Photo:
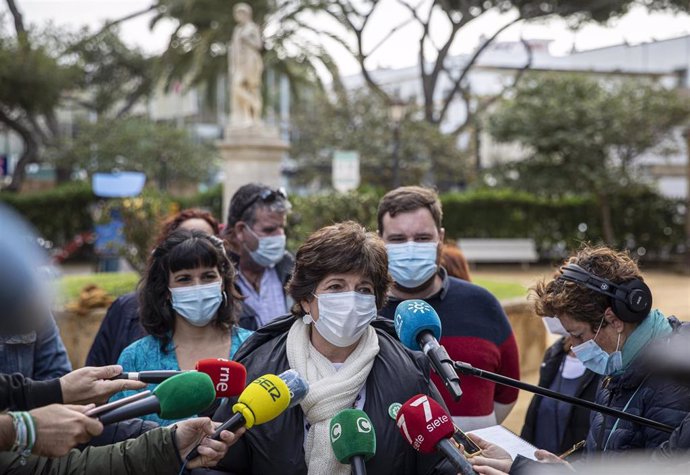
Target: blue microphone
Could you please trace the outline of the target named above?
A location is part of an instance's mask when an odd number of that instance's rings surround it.
[[[288,409],[296,406],[305,398],[309,391],[309,384],[299,373],[299,372],[293,369],[289,369],[278,375],[278,377],[284,381],[288,387],[290,394],[290,402],[288,406]]]
[[[454,363],[443,346],[437,342],[441,335],[441,321],[436,311],[425,300],[414,299],[400,302],[396,309],[394,323],[396,332],[403,345],[412,350],[424,352],[429,359],[434,370],[442,379],[454,401],[458,401],[462,395],[459,378],[454,368]]]

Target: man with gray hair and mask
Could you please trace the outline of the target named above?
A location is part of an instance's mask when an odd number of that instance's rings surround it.
[[[286,249],[285,229],[288,215],[291,205],[283,188],[273,189],[260,183],[250,183],[239,188],[232,197],[230,202],[227,223],[223,236],[229,244],[232,259],[238,270],[236,287],[245,298],[245,307],[240,316],[240,326],[247,329],[255,330],[287,312],[292,304],[284,289],[292,274],[295,259]]]

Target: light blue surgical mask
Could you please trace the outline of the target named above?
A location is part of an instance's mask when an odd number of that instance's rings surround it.
[[[620,332],[618,336],[616,351],[610,354],[606,353],[595,341],[598,334],[602,327],[604,320],[602,316],[602,320],[597,331],[592,339],[571,348],[575,355],[582,363],[587,368],[596,373],[604,376],[613,374],[623,369],[622,354],[620,350]]]
[[[273,267],[284,257],[286,244],[286,237],[284,234],[272,236],[259,237],[248,227],[245,228],[258,240],[258,245],[257,249],[253,251],[248,249],[250,256],[255,263],[262,267]]]
[[[389,262],[389,272],[397,284],[403,287],[411,289],[418,287],[426,282],[433,277],[436,272],[438,267],[436,262],[438,251],[438,242],[432,242],[419,243],[415,242],[405,242],[405,243],[386,244]]]
[[[220,281],[208,284],[174,288],[169,288],[171,295],[171,301],[173,309],[190,324],[199,327],[204,327],[213,319],[223,299],[222,282]]]

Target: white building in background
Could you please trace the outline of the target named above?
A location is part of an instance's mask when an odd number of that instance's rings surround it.
[[[529,40],[532,56],[531,71],[548,71],[579,72],[606,77],[648,77],[658,79],[665,87],[690,89],[690,35],[682,37],[633,45],[625,44],[572,53],[564,56],[554,56],[549,53],[549,40]],[[488,47],[482,54],[468,75],[467,80],[472,94],[478,96],[492,96],[498,94],[506,85],[511,83],[517,70],[524,67],[529,57],[521,42],[498,42]],[[638,164],[656,185],[662,194],[676,198],[686,198],[688,190],[687,174],[688,158],[687,144],[680,130],[673,139],[673,146],[678,152],[669,155],[651,152],[640,158]],[[410,103],[422,104],[423,96],[418,64],[410,67],[397,69],[380,69],[371,72],[374,80],[389,92]],[[483,167],[489,167],[505,160],[519,160],[524,153],[517,144],[497,144],[487,133],[481,133],[477,161]],[[456,99],[449,108],[447,116],[441,128],[445,131],[451,131],[465,120],[466,113],[463,102]],[[440,103],[453,84],[445,74],[436,89],[436,104]],[[359,74],[343,78],[344,87],[353,90],[365,86],[364,78]],[[449,69],[459,71],[469,60],[471,55],[460,55],[448,59]],[[464,146],[468,143],[469,137],[460,137],[459,145]]]

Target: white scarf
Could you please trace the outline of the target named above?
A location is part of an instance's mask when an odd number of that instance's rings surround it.
[[[331,447],[329,429],[330,419],[343,409],[351,408],[359,391],[365,384],[379,350],[378,338],[373,327],[369,326],[352,353],[338,371],[329,360],[315,349],[310,340],[310,325],[304,324],[302,320],[297,319],[288,333],[286,351],[290,367],[298,371],[309,383],[309,392],[300,405],[310,426],[305,442],[305,458],[309,475],[346,475],[350,473],[350,467],[339,463],[336,458]]]

